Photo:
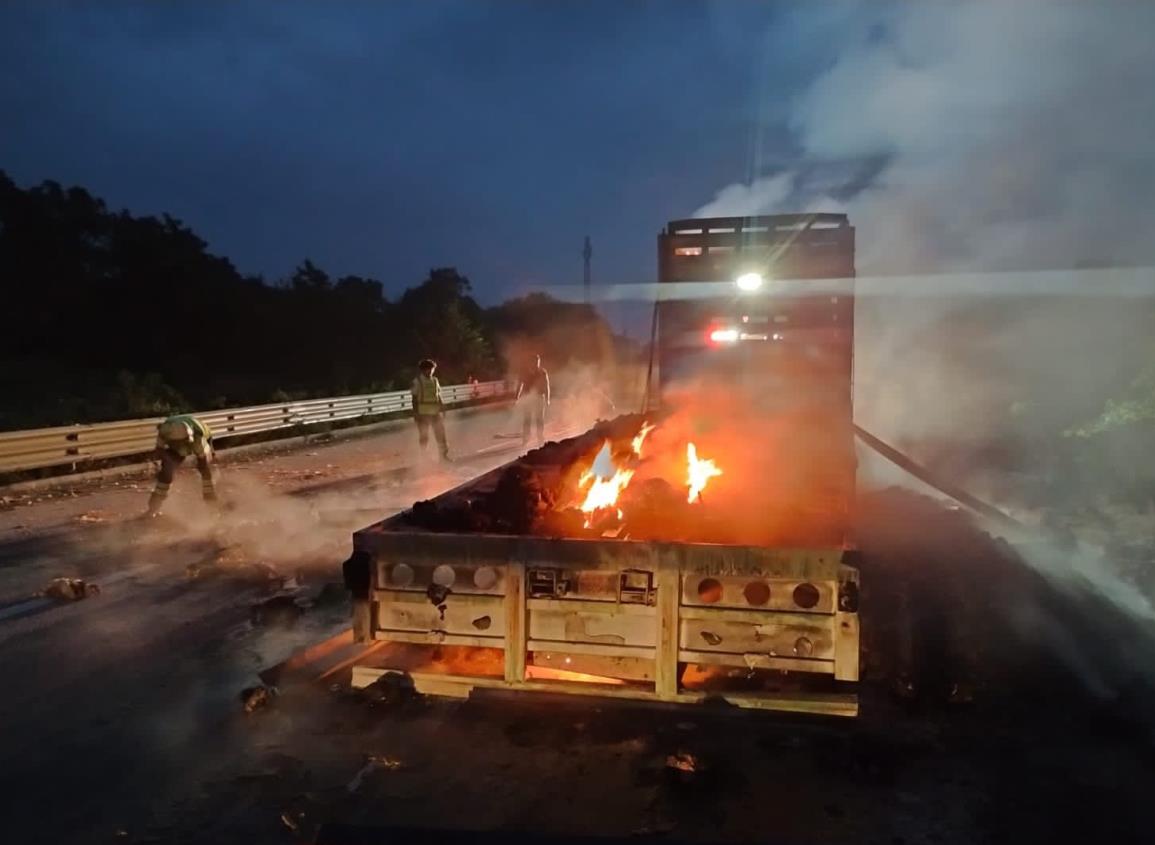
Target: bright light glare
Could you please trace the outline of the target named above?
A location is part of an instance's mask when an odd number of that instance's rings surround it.
[[[737,329],[729,328],[724,329],[718,329],[712,330],[709,336],[711,341],[715,343],[735,343],[739,338],[739,333]]]
[[[749,272],[738,276],[735,280],[735,284],[740,290],[749,292],[759,290],[763,284],[763,278],[761,274],[754,272]]]

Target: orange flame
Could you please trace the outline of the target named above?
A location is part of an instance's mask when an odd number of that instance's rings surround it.
[[[585,499],[580,508],[587,515],[586,528],[590,523],[589,516],[602,509],[615,508],[619,495],[629,483],[634,474],[633,470],[617,468],[612,461],[610,442],[607,440],[596,457],[590,469],[583,472],[579,480],[579,488],[589,486]]]
[[[636,456],[641,457],[643,444],[647,435],[657,427],[644,422],[639,432],[632,440],[632,447]]]
[[[710,478],[722,475],[721,471],[713,460],[703,459],[698,458],[696,449],[693,443],[687,443],[687,483],[689,487],[687,501],[691,503],[700,498],[701,493]]]

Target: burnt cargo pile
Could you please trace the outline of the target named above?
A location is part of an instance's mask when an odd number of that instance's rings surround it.
[[[434,499],[419,501],[392,522],[394,530],[451,533],[580,538],[612,537],[642,541],[737,544],[747,542],[724,517],[708,505],[688,503],[685,491],[664,478],[653,477],[637,480],[625,487],[618,503],[623,517],[610,510],[588,516],[577,509],[579,480],[608,441],[615,465],[633,468],[640,463],[631,450],[631,442],[647,422],[654,423],[655,415],[628,414],[600,423],[585,433],[563,441],[549,443],[516,460]]]
[[[575,537],[586,534],[582,513],[572,506],[581,473],[591,465],[597,453],[608,440],[617,456],[625,462],[629,444],[647,418],[637,413],[601,422],[585,433],[559,442],[551,442],[461,487],[430,500],[421,501],[399,516],[395,525],[398,530],[422,530],[440,533],[462,533]],[[678,495],[670,488],[671,496],[676,499]]]

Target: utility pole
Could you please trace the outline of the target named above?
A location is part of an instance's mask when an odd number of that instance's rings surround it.
[[[587,305],[591,303],[591,267],[592,249],[590,237],[587,235],[584,241],[584,246],[582,254],[584,261],[584,274],[583,278],[584,284],[585,301]]]

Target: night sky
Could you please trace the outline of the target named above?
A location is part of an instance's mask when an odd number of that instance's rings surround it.
[[[306,256],[334,274],[355,273],[381,278],[391,294],[419,281],[431,266],[455,265],[472,279],[479,299],[486,303],[537,287],[580,282],[582,236],[593,237],[595,280],[606,284],[653,280],[655,235],[666,220],[689,215],[725,185],[789,167],[799,151],[787,119],[792,98],[833,62],[842,38],[856,26],[854,5],[663,2],[432,2],[79,2],[10,2],[0,7],[0,166],[23,187],[48,179],[85,186],[115,207],[141,214],[172,213],[244,271],[280,279]]]

